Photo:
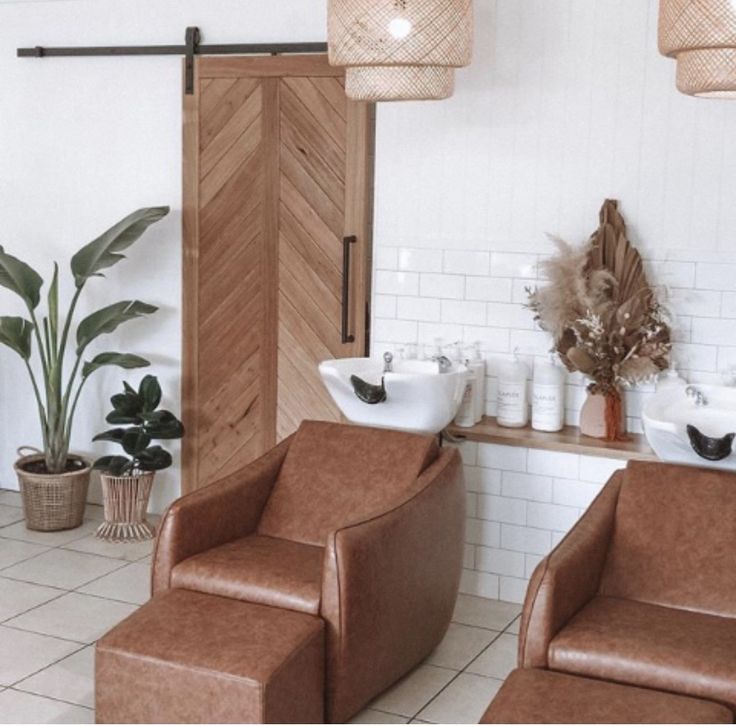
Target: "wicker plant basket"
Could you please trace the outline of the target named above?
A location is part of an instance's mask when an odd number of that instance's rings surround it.
[[[45,460],[43,454],[21,455],[27,448],[17,450],[20,457],[14,467],[18,477],[22,497],[26,526],[29,530],[44,531],[56,531],[76,528],[82,524],[85,510],[90,479],[91,464],[82,457],[76,456],[69,457],[80,462],[82,466],[79,470],[60,474],[44,474],[27,471],[25,467]]]
[[[105,520],[96,531],[96,536],[104,540],[115,542],[132,542],[152,539],[155,535],[155,529],[146,519],[147,509],[154,478],[154,472],[146,472],[130,476],[117,477],[105,474],[101,474]]]

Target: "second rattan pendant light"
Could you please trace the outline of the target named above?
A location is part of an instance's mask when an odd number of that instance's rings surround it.
[[[659,46],[661,53],[677,60],[677,87],[683,93],[700,97],[736,99],[736,0],[660,0],[659,35]]]
[[[472,0],[328,0],[328,40],[330,63],[346,67],[346,94],[353,99],[371,101],[442,99],[452,95],[454,84],[454,68],[469,65],[472,52]]]

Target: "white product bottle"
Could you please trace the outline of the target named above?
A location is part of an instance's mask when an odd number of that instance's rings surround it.
[[[525,427],[528,423],[529,415],[528,394],[527,389],[528,367],[515,355],[514,360],[510,362],[505,362],[500,365],[499,372],[497,403],[497,421],[499,425],[504,427],[519,428]]]
[[[539,431],[556,432],[563,429],[565,421],[565,371],[551,360],[548,362],[536,362],[534,369],[534,374],[532,398],[532,428]]]
[[[476,422],[475,417],[475,377],[468,367],[465,380],[465,385],[460,405],[454,420],[455,424],[460,427],[467,428],[474,426]],[[468,361],[463,358],[461,343],[457,343],[455,349],[455,365],[468,365]]]
[[[485,413],[486,377],[486,363],[482,356],[480,342],[476,342],[473,347],[474,351],[473,356],[468,363],[468,367],[474,378],[474,411],[475,423],[480,422]]]

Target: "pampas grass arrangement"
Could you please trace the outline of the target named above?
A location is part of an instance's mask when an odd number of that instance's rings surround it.
[[[577,248],[555,238],[558,253],[542,264],[549,282],[544,287],[530,290],[528,304],[541,328],[552,334],[556,351],[569,372],[579,371],[593,380],[587,391],[606,396],[606,438],[614,440],[622,437],[620,422],[622,417],[621,388],[648,381],[670,366],[671,332],[665,313],[647,279],[640,255],[627,238],[625,223],[615,200],[605,200],[600,212],[600,226],[585,245]]]

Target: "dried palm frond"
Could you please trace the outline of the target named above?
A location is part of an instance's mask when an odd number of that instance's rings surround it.
[[[607,270],[617,282],[616,300],[621,303],[649,287],[640,254],[627,238],[625,221],[618,210],[618,202],[614,200],[605,200],[600,212],[600,226],[590,239],[589,263],[593,270],[600,269]]]

